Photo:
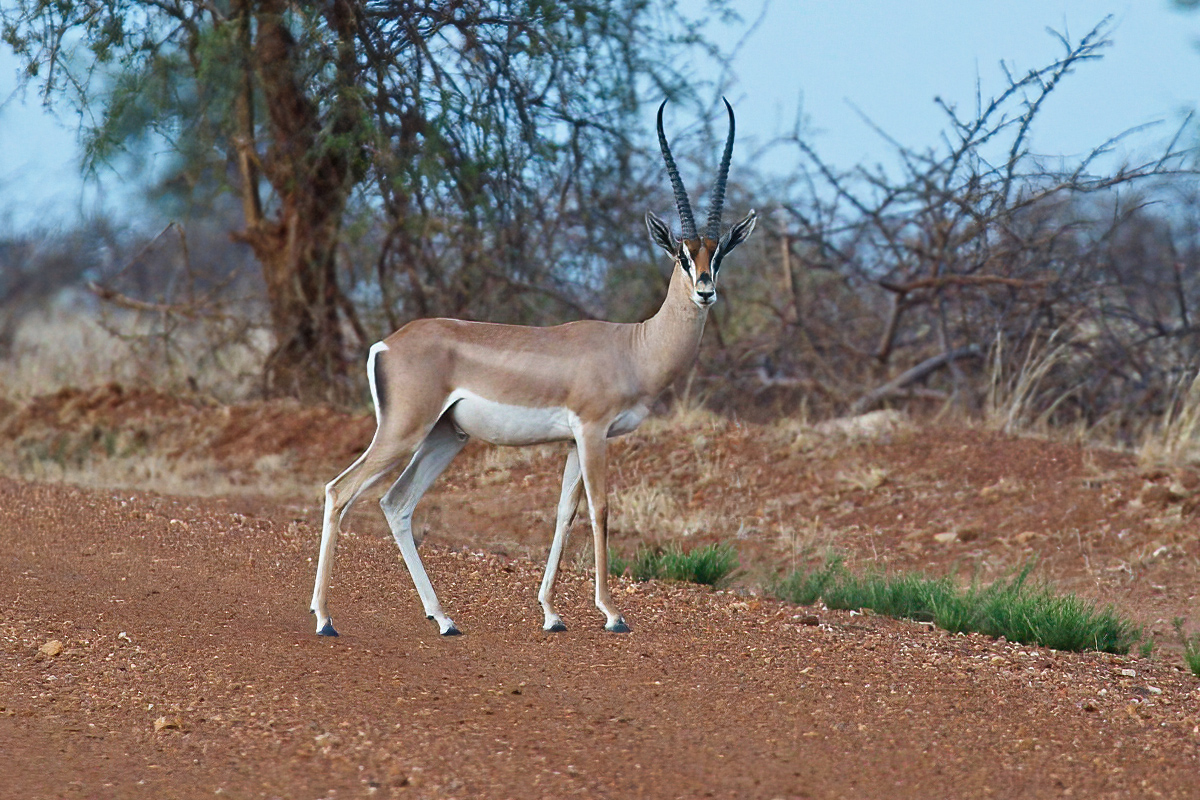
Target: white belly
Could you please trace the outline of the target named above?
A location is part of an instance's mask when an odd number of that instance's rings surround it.
[[[490,443],[500,445],[526,445],[573,439],[578,419],[565,407],[537,408],[504,404],[489,400],[459,389],[453,393],[448,404],[453,403],[451,413],[453,421],[464,433]]]
[[[566,407],[529,407],[498,403],[462,389],[453,392],[446,402],[453,422],[462,432],[491,444],[513,446],[537,444],[573,439],[580,424],[579,418]],[[610,438],[632,432],[649,414],[648,406],[640,404],[618,414],[610,424],[607,433]]]

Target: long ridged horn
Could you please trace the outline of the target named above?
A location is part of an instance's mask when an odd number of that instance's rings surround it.
[[[727,108],[729,119],[729,130],[727,140],[712,193],[711,201],[706,223],[706,238],[716,240],[720,239],[720,231],[726,185],[731,158],[735,135],[735,122],[733,110],[727,99],[721,97]]]
[[[680,217],[682,232],[682,240],[697,240],[695,225],[687,195],[670,150],[663,128],[663,112],[667,99],[659,107],[657,118],[657,129],[660,146],[674,194],[678,212]]]

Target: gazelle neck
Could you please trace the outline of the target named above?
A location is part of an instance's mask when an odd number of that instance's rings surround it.
[[[643,381],[650,395],[657,395],[688,369],[695,361],[708,312],[695,304],[691,298],[691,290],[681,268],[677,264],[673,270],[667,295],[657,313],[641,324],[637,341],[641,352],[637,361],[641,366]]]

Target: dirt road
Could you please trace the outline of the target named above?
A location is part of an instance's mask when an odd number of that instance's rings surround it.
[[[182,500],[121,491],[93,491],[0,479],[0,748],[5,755],[2,797],[247,797],[315,798],[806,797],[1197,797],[1200,761],[1200,682],[1168,661],[1058,653],[866,616],[821,612],[819,625],[804,624],[803,609],[697,587],[619,582],[615,592],[634,631],[626,636],[603,632],[584,573],[567,570],[560,607],[570,631],[545,635],[535,597],[540,567],[527,560],[425,546],[426,562],[444,604],[466,635],[443,640],[425,618],[393,542],[377,534],[348,535],[339,548],[331,605],[341,638],[314,637],[307,609],[318,533],[312,509],[244,499]]]

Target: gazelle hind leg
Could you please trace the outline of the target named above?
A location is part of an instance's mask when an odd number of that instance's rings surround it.
[[[327,597],[337,540],[342,521],[359,496],[383,475],[395,467],[400,461],[405,448],[377,448],[380,437],[377,431],[376,439],[359,459],[325,487],[325,501],[320,548],[313,595],[310,608],[316,619],[317,634],[325,636],[338,636],[328,612]]]
[[[418,553],[412,531],[412,514],[419,500],[465,445],[468,437],[456,429],[448,417],[443,417],[433,428],[418,447],[407,467],[381,500],[381,506],[421,599],[427,618],[435,620],[442,635],[456,635],[460,632],[451,619],[444,614]]]
[[[579,453],[583,482],[586,492],[593,535],[595,567],[595,602],[597,607],[606,617],[605,629],[612,632],[629,632],[629,628],[613,603],[608,584],[607,519],[607,455],[606,428],[579,430],[576,435],[576,443]]]
[[[583,488],[578,449],[573,447],[568,454],[564,470],[561,494],[556,517],[556,526],[545,573],[539,592],[538,598],[544,612],[544,631],[565,631],[566,627],[552,605],[557,574],[569,529],[574,520]]]

